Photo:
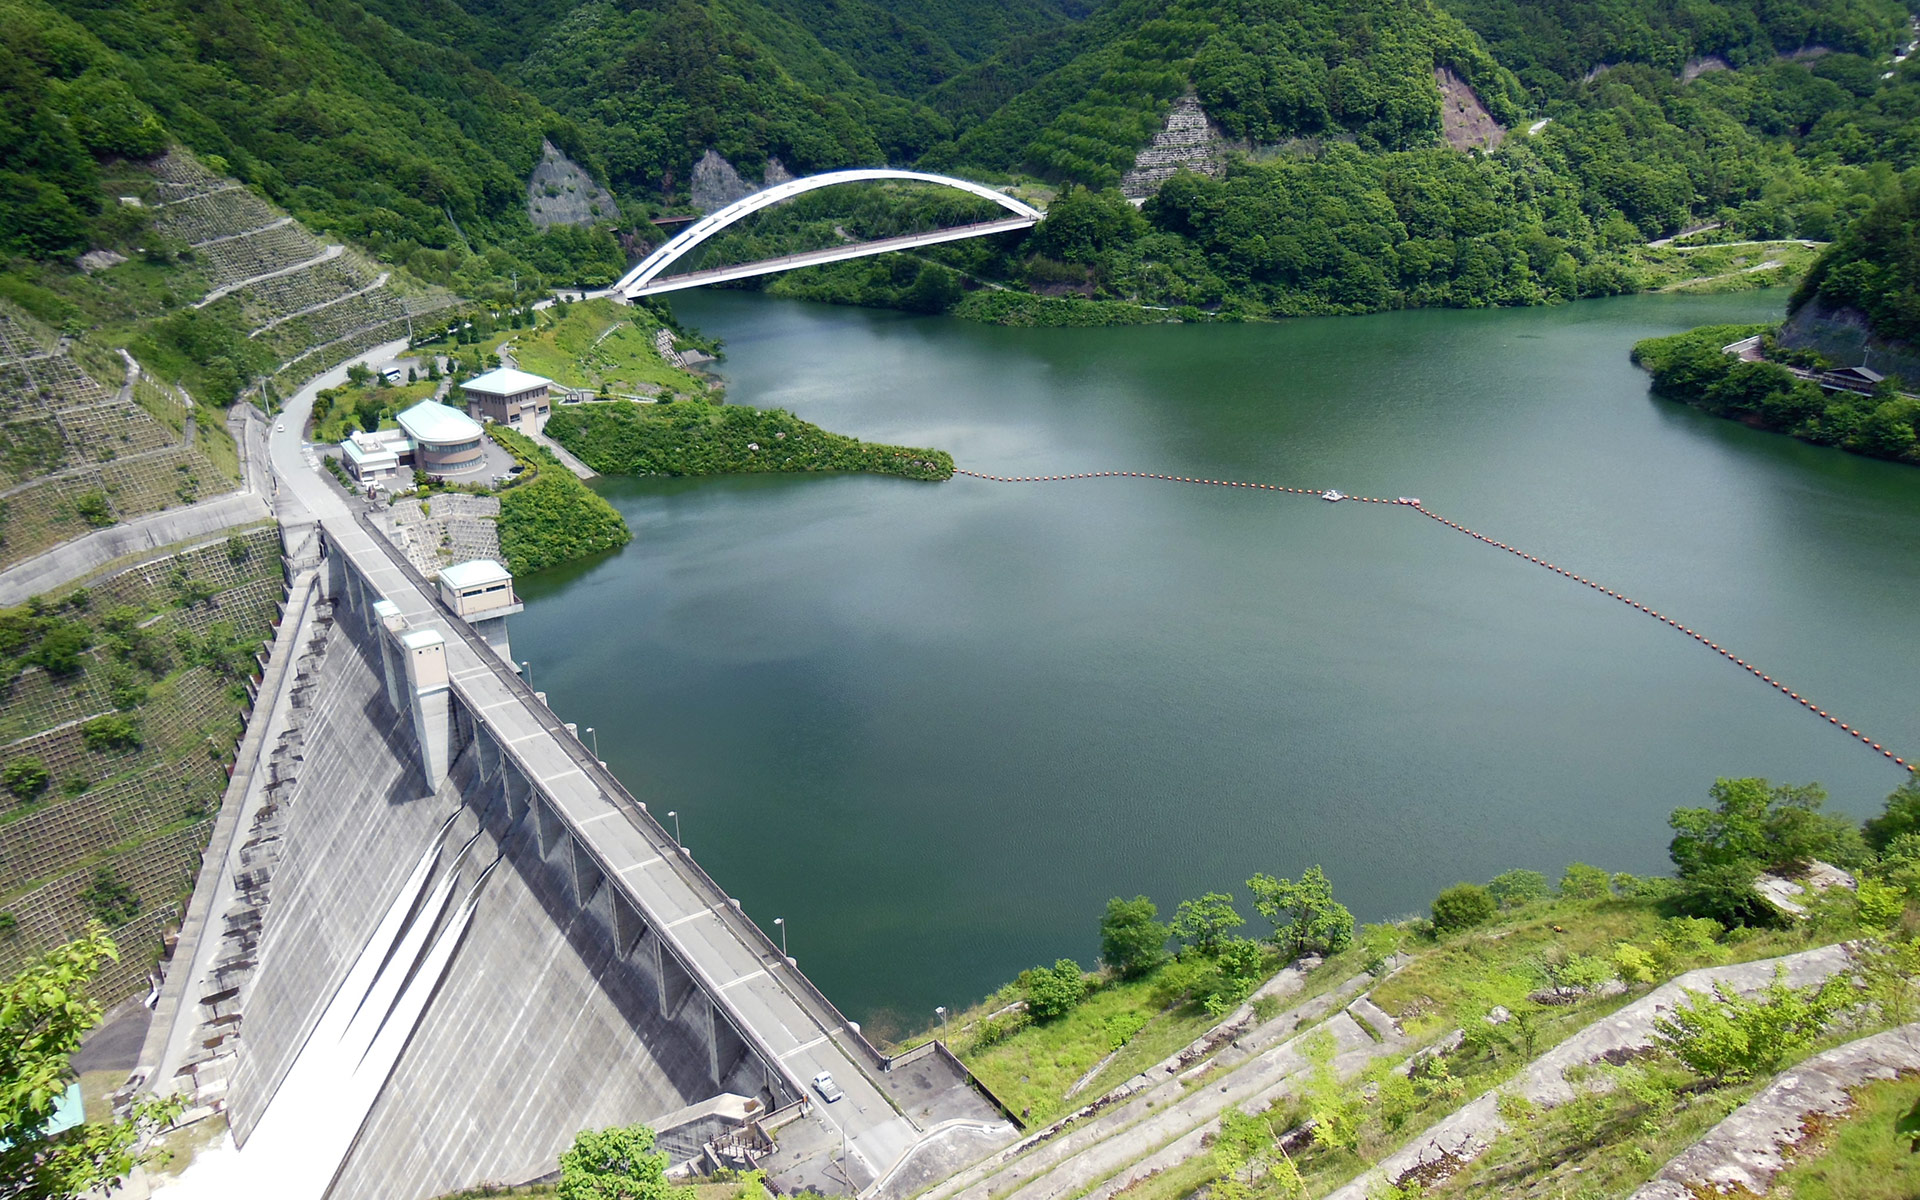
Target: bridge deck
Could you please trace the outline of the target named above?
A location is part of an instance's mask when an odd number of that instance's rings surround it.
[[[1030,228],[1038,223],[1038,217],[1016,216],[921,233],[857,243],[739,265],[689,272],[684,274],[657,278],[625,293],[630,299],[811,266]]]

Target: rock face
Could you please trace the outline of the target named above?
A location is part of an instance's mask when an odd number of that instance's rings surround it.
[[[1441,120],[1443,137],[1456,151],[1471,148],[1491,150],[1499,146],[1508,132],[1488,112],[1473,89],[1449,68],[1437,65],[1434,69],[1435,81],[1441,93]]]
[[[1121,185],[1123,194],[1132,199],[1142,199],[1153,195],[1164,182],[1183,167],[1211,176],[1219,174],[1221,167],[1220,152],[1223,140],[1214,130],[1198,98],[1190,94],[1176,101],[1163,126],[1150,145],[1140,151],[1132,168],[1124,175]]]
[[[528,212],[534,225],[542,230],[556,225],[590,226],[602,222],[615,222],[618,217],[618,208],[613,196],[549,141],[543,140],[541,160],[536,166],[528,182]]]
[[[1832,306],[1817,295],[1792,313],[1779,334],[1779,342],[1791,348],[1817,350],[1841,365],[1867,365],[1887,376],[1896,376],[1908,386],[1920,386],[1920,347],[1871,335],[1865,314],[1851,308]]]
[[[714,211],[750,194],[757,189],[745,181],[731,163],[714,150],[710,148],[695,165],[690,178],[690,193],[693,205],[704,213]]]

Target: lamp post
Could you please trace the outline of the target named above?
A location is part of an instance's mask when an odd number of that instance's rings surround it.
[[[599,761],[601,757],[597,744],[597,732],[595,727],[588,726],[586,731],[592,740],[593,753],[596,761]]]
[[[679,815],[676,810],[670,810],[667,815],[674,821],[674,836],[677,845],[681,842]]]
[[[945,1006],[937,1006],[935,1011],[941,1022],[942,1033],[943,1039],[946,1035],[947,1031],[947,1019],[948,1011]]]
[[[523,673],[523,677],[528,687],[532,689],[531,666],[530,661],[522,661],[520,664]]]
[[[775,918],[774,923],[780,929],[781,935],[781,946],[783,958],[790,958],[787,946],[787,932],[786,923],[783,917],[781,918]]]

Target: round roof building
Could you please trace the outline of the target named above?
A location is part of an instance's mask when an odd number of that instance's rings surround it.
[[[461,411],[427,399],[398,414],[395,419],[414,445],[414,466],[437,478],[480,472],[485,469],[484,431],[479,423]]]

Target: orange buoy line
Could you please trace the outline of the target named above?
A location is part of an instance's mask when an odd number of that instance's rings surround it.
[[[1444,526],[1506,552],[1624,604],[1655,619],[1698,642],[1898,766],[1920,774],[1920,760],[1910,763],[1857,729],[1849,725],[1701,633],[1637,601],[1575,573],[1479,533],[1425,508],[1419,500],[1407,498],[1389,499],[1346,495],[1335,491],[1226,480],[1202,479],[1132,471],[1102,471],[1067,475],[1004,477],[955,468],[955,474],[998,483],[1033,483],[1108,478],[1125,478],[1264,490],[1300,495],[1412,508]]]

